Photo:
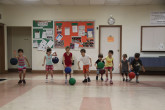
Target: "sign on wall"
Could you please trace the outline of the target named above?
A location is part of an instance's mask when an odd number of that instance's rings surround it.
[[[152,12],[150,18],[150,23],[156,25],[165,25],[165,11],[163,12]]]

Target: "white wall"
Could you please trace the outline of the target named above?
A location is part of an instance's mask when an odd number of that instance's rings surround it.
[[[3,9],[3,16],[5,17],[4,21],[6,25],[11,26],[32,26],[32,21],[35,20],[95,20],[95,49],[87,49],[87,54],[88,54],[92,57],[93,63],[96,61],[98,52],[98,38],[99,32],[96,28],[100,25],[107,25],[107,20],[111,14],[112,15],[113,15],[116,20],[116,25],[121,25],[123,26],[122,35],[122,53],[127,53],[129,57],[130,56],[133,56],[135,52],[140,52],[140,26],[143,25],[150,25],[150,13],[153,11],[165,11],[165,5],[148,5],[144,6],[5,6]],[[35,70],[44,70],[44,67],[41,66],[45,52],[41,52],[36,50],[37,49],[33,49],[32,52],[32,69]],[[154,56],[165,55],[164,53],[147,53],[143,54],[143,52],[141,56]],[[55,49],[60,59],[61,57],[62,59],[62,54],[64,53],[64,49]],[[72,51],[74,55],[76,58],[80,55],[80,51]],[[54,68],[57,69],[62,69],[62,67],[61,62]],[[94,67],[91,69],[95,69]]]

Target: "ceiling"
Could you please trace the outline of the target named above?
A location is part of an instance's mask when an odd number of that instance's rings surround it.
[[[5,5],[149,5],[164,4],[165,6],[165,0],[0,0],[0,4]]]

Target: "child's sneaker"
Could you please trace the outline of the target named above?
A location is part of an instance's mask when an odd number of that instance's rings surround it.
[[[125,80],[125,78],[123,78],[123,83]]]
[[[127,82],[130,80],[126,79],[126,83]]]
[[[91,82],[90,78],[88,76],[88,82]]]
[[[105,82],[109,81],[108,80],[108,78],[106,78]]]
[[[87,81],[87,79],[85,79],[81,82],[86,83]]]
[[[23,84],[26,84],[26,82],[27,81],[23,80]]]
[[[114,81],[110,80],[110,84],[113,84],[113,82]]]
[[[46,78],[45,83],[48,83],[48,79],[47,80]]]
[[[65,80],[65,84],[67,84],[67,80]]]
[[[96,80],[98,80],[98,76],[96,76]]]
[[[136,80],[136,83],[139,83],[139,80]]]
[[[103,81],[103,78],[101,76],[101,81]]]
[[[18,84],[21,84],[22,82],[22,80],[19,80]]]

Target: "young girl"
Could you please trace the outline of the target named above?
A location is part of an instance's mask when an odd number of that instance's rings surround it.
[[[49,49],[48,47],[46,55],[44,57],[44,61],[42,65],[43,67],[45,63],[45,59],[46,61],[46,84],[48,81],[48,74],[50,70],[51,75],[51,79],[53,82],[53,67],[52,56],[57,56],[56,52],[55,52],[52,54],[51,55],[52,51],[50,47]]]
[[[128,81],[128,77],[129,67],[129,63],[127,59],[127,54],[123,54],[123,58],[120,63],[120,66],[122,71],[121,71],[123,79],[124,82],[126,80],[127,83]],[[124,76],[125,74],[126,78],[125,80]]]
[[[70,48],[68,45],[65,49],[66,51],[63,55],[63,60],[64,68],[69,67],[71,68],[73,59],[72,57],[72,53],[70,52]],[[71,79],[71,73],[65,73],[65,84],[67,84],[67,74],[69,74]]]
[[[112,77],[112,72],[114,65],[113,60],[113,56],[112,58],[113,54],[113,50],[109,50],[108,54],[109,55],[105,57],[107,58],[102,59],[106,61],[105,64],[106,75],[106,79],[105,82],[109,81],[108,80],[108,71],[110,71],[110,84],[113,84]]]
[[[98,56],[98,60],[95,62],[95,66],[97,70],[96,80],[98,80],[98,75],[100,74],[100,70],[97,65],[98,65],[99,61],[100,62],[106,63],[103,61],[102,62],[103,54],[99,54]],[[103,76],[102,78],[103,74],[101,74],[101,81],[103,81]]]
[[[16,51],[14,51],[14,54],[15,56],[18,60],[18,68],[19,76],[20,80],[19,80],[18,84],[21,84],[23,81],[23,84],[26,84],[25,78],[26,74],[26,68],[25,59],[27,63],[30,68],[30,66],[29,62],[27,58],[27,57],[23,55],[24,51],[23,53],[23,49],[18,49],[18,56],[16,55]],[[22,72],[23,74],[23,79],[22,76]]]

